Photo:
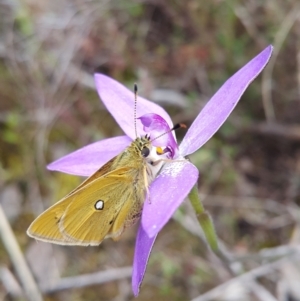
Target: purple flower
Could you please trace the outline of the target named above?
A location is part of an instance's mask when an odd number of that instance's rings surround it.
[[[145,201],[141,221],[137,236],[133,267],[132,286],[134,294],[138,295],[140,286],[142,282],[151,250],[157,235],[186,197],[198,179],[198,170],[193,164],[183,158],[196,151],[209,140],[225,121],[250,83],[256,78],[266,65],[270,58],[273,49],[272,45],[268,47],[227,80],[204,107],[188,130],[180,145],[178,147],[174,132],[161,137],[152,143],[157,146],[164,146],[167,157],[176,162],[166,163],[160,173],[151,184],[149,189],[152,203]],[[115,137],[96,142],[78,150],[50,164],[48,169],[84,176],[90,176],[104,164],[122,151],[136,138],[133,123],[133,93],[118,82],[102,74],[95,74],[95,82],[100,98],[123,130],[127,136]],[[138,96],[137,109],[137,129],[138,135],[150,134],[152,139],[173,126],[171,119],[162,107]]]

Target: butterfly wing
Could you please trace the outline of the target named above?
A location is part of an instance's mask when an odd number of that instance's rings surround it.
[[[99,245],[104,238],[111,237],[118,237],[123,231],[123,226],[119,222],[117,227],[115,223],[119,215],[126,216],[131,207],[131,203],[135,201],[132,183],[127,174],[121,174],[119,169],[109,175],[97,180],[86,186],[84,192],[80,190],[72,198],[76,197],[67,209],[61,220],[60,225],[61,230],[66,238],[73,240],[79,241],[81,245]],[[85,206],[83,207],[79,200],[84,199]],[[101,203],[100,210],[96,205]],[[101,189],[98,188],[101,184]]]
[[[49,242],[65,245],[99,245],[104,238],[109,237],[115,238],[122,233],[125,225],[126,218],[130,212],[132,205],[138,201],[132,184],[134,180],[134,176],[132,169],[124,168],[119,169],[108,173],[90,182],[79,189],[75,190],[59,202],[51,207],[43,213],[32,223],[27,232],[32,237]],[[104,206],[97,206],[102,203]]]
[[[97,171],[72,191],[65,197],[63,199],[52,206],[47,210],[40,215],[34,221],[27,230],[27,234],[32,237],[45,241],[49,241],[48,236],[51,237],[53,242],[60,243],[64,242],[64,237],[57,226],[58,221],[60,220],[66,209],[69,205],[72,199],[67,197],[69,196],[85,186],[91,182],[97,179],[103,175],[109,172],[112,165],[116,157],[114,157],[103,166]]]
[[[70,198],[65,198],[52,206],[45,211],[41,214],[32,222],[30,226],[27,230],[27,234],[32,237],[46,242],[51,242],[61,244],[72,244],[66,242],[64,237],[62,233],[61,233],[59,229],[58,224],[65,211],[70,203]]]
[[[72,194],[78,190],[82,188],[91,182],[108,173],[111,171],[111,166],[112,166],[114,162],[117,157],[117,156],[110,160],[98,170],[84,181],[67,195],[67,196]]]

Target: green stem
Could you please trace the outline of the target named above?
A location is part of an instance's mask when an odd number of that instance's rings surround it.
[[[214,252],[217,252],[219,248],[218,247],[218,241],[214,226],[211,217],[207,211],[205,210],[203,205],[199,197],[198,189],[195,184],[188,196],[192,205],[194,209],[199,223],[206,237],[208,243],[211,248]]]

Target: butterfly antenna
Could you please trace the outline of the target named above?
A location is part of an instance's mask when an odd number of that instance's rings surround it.
[[[137,103],[137,99],[138,87],[136,83],[134,85],[134,95],[135,99],[134,106],[134,124],[136,139],[137,137],[137,128],[136,121],[137,117],[136,119]]]
[[[166,132],[158,136],[151,140],[151,142],[167,134],[180,128],[187,128],[187,126],[186,125],[182,123],[177,123],[179,124],[176,124],[170,129]]]

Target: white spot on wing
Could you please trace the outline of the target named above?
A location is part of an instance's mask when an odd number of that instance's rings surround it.
[[[95,204],[95,208],[98,210],[102,210],[104,207],[104,201],[100,200],[98,200]]]

